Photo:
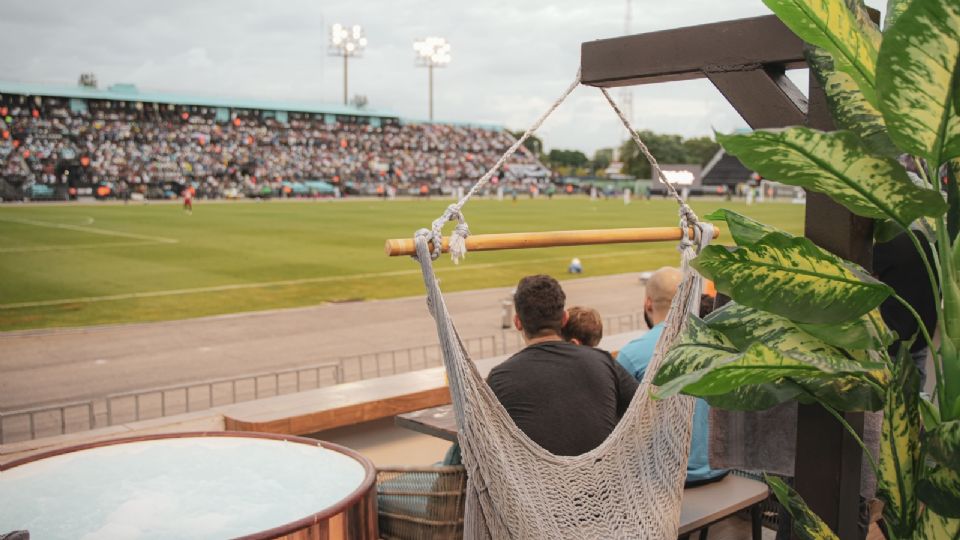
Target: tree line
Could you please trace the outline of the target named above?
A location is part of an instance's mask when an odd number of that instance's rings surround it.
[[[525,140],[524,146],[533,153],[546,165],[563,176],[602,176],[604,171],[614,159],[614,148],[603,148],[596,150],[591,158],[580,150],[562,149],[552,149],[545,151],[542,140],[534,135]],[[684,138],[679,135],[655,133],[649,130],[640,130],[639,135],[659,163],[683,163],[705,165],[717,152],[719,145],[709,137]],[[619,148],[618,157],[624,163],[622,173],[641,179],[651,179],[650,165],[640,152],[632,140],[626,140]],[[517,138],[522,132],[510,132]]]

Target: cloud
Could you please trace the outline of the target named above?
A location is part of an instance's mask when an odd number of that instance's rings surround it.
[[[520,2],[509,0],[440,1],[418,0],[285,0],[277,3],[254,0],[164,0],[99,0],[85,3],[81,10],[68,0],[35,0],[5,5],[0,20],[0,49],[13,53],[0,55],[0,72],[4,78],[21,81],[73,83],[81,72],[95,72],[102,85],[125,81],[147,89],[185,92],[193,94],[339,103],[342,99],[342,59],[327,55],[328,28],[335,22],[364,25],[370,44],[363,57],[349,61],[349,93],[367,95],[372,108],[390,110],[408,119],[427,117],[427,72],[414,66],[412,41],[428,35],[446,36],[452,46],[453,63],[435,73],[435,110],[437,119],[503,124],[513,129],[525,129],[567,85],[577,70],[581,42],[623,34],[625,7],[624,0]],[[635,87],[633,100],[637,127],[688,136],[709,135],[712,128],[724,131],[746,126],[715,89],[703,80]],[[541,133],[548,147],[577,148],[592,153],[596,148],[617,145],[625,134],[596,89],[580,88],[544,127]],[[634,2],[631,31],[637,33],[765,14],[767,10],[759,0],[679,0],[664,2]]]

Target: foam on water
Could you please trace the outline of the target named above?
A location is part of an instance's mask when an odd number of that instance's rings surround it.
[[[360,486],[366,474],[362,465],[348,456],[321,447],[275,440],[237,437],[199,437],[146,441],[102,447],[49,458],[0,472],[0,533],[20,529],[29,530],[34,539],[117,539],[228,538],[270,529],[314,514],[340,501]]]

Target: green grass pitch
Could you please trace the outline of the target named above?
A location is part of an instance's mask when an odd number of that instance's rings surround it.
[[[325,302],[410,296],[424,292],[418,266],[406,257],[387,258],[382,252],[385,238],[407,237],[436,218],[451,201],[389,201],[356,199],[340,201],[237,203],[197,201],[192,216],[174,204],[34,206],[0,206],[0,330],[171,320],[226,313],[310,305]],[[529,273],[548,273],[563,279],[569,259],[578,257],[584,262],[584,277],[645,270],[679,263],[675,243],[591,246],[474,253],[457,267],[446,256],[436,264],[446,292],[510,285]],[[676,204],[669,200],[636,201],[626,206],[618,199],[591,201],[584,197],[470,202],[464,210],[473,233],[484,233],[674,225],[678,222]],[[700,216],[724,206],[796,234],[802,230],[803,206],[783,203],[747,205],[737,202],[694,200],[691,205]]]

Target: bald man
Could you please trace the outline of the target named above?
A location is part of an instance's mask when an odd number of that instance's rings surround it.
[[[626,370],[640,380],[649,362],[653,355],[654,349],[663,329],[663,323],[682,279],[682,275],[679,269],[671,267],[662,267],[652,274],[646,285],[644,304],[644,318],[650,330],[639,338],[631,342],[620,350],[617,360]]]
[[[621,349],[616,359],[622,366],[638,380],[642,380],[647,367],[653,356],[656,344],[661,335],[668,311],[682,279],[680,270],[670,267],[663,267],[653,273],[646,286],[644,305],[644,316],[650,330]],[[726,475],[728,471],[711,469],[708,460],[708,405],[701,399],[697,399],[693,421],[693,433],[687,471],[686,486],[690,487],[717,480]]]

